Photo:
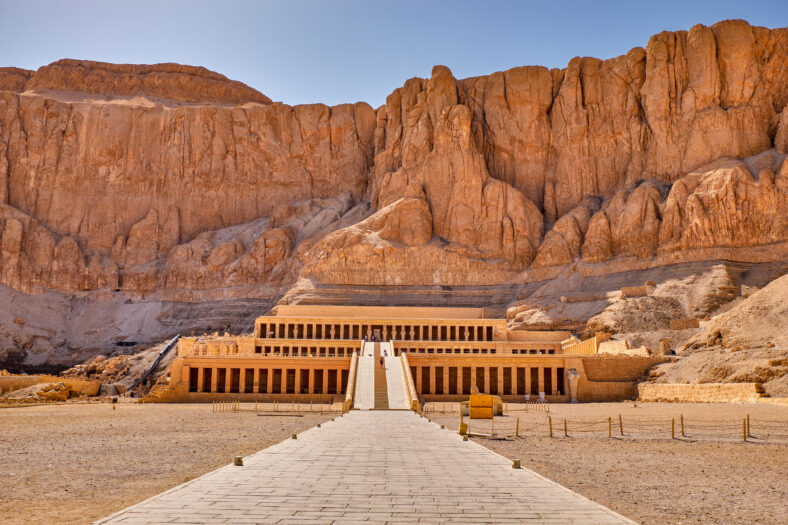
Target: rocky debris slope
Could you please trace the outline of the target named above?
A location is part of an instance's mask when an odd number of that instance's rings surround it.
[[[67,385],[61,382],[54,383],[40,383],[6,393],[4,396],[0,397],[0,402],[7,403],[27,403],[41,401],[65,401],[78,394]]]
[[[24,294],[54,293],[104,302],[105,307],[156,302],[190,302],[250,299],[321,302],[321,290],[361,287],[446,287],[433,304],[452,303],[452,289],[487,287],[491,297],[514,286],[526,297],[534,287],[562,276],[601,277],[701,261],[729,260],[753,264],[783,261],[788,257],[788,69],[788,30],[757,27],[735,20],[654,35],[646,46],[612,59],[575,58],[563,69],[526,66],[475,78],[456,79],[448,68],[436,65],[429,79],[410,78],[376,110],[365,104],[287,106],[204,68],[169,64],[127,66],[65,59],[33,71],[0,67],[0,285]],[[15,342],[0,352],[25,350],[24,362],[59,360],[57,353],[25,328],[3,322],[0,338]],[[567,306],[563,320],[579,328],[601,310],[576,312]],[[114,321],[103,339],[123,339],[131,330]],[[64,331],[44,320],[31,323],[60,339]],[[159,330],[156,318],[144,325]]]
[[[696,382],[762,382],[767,393],[782,397],[788,396],[788,309],[788,274],[777,279],[746,297],[741,297],[722,312],[710,318],[693,337],[688,340],[678,352],[682,359],[676,362],[661,365],[652,371],[651,381],[673,383]]]
[[[113,356],[99,355],[83,363],[64,371],[61,375],[67,377],[101,381],[103,384],[100,391],[100,395],[115,395],[127,393],[131,388],[153,364],[158,354],[164,347],[166,343],[162,343],[130,354],[122,354]],[[170,366],[177,352],[173,350],[166,355],[157,367],[148,377],[143,384],[138,385],[132,393],[137,397],[143,397],[157,381],[168,375]]]

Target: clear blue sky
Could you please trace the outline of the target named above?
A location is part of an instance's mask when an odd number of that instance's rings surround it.
[[[315,102],[334,104],[364,100],[375,106],[383,103],[387,95],[411,76],[429,76],[433,64],[449,65],[457,78],[486,74],[522,65],[564,67],[573,56],[612,57],[646,44],[649,36],[660,31],[688,29],[696,23],[712,24],[725,18],[743,18],[753,24],[769,27],[788,27],[788,1],[729,0],[702,1],[686,0],[505,2],[492,0],[464,1],[359,0],[219,1],[144,0],[128,1],[96,0],[0,0],[0,65],[33,69],[64,57],[124,63],[175,62],[200,65],[246,83],[276,100],[291,104]]]

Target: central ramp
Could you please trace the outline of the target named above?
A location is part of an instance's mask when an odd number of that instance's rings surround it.
[[[381,349],[381,343],[375,343],[374,365],[375,369],[374,378],[374,408],[377,410],[385,410],[389,409],[389,405],[387,385],[387,379],[385,365],[385,361]]]
[[[365,410],[375,409],[375,370],[374,343],[364,342],[362,348],[361,355],[358,360],[355,388],[354,405],[354,409]]]
[[[630,524],[635,523],[606,508],[527,469],[513,469],[509,460],[471,441],[463,442],[455,431],[443,429],[409,411],[351,411],[334,421],[326,423],[244,459],[244,466],[226,466],[126,509],[97,523],[140,523],[151,524],[180,522],[203,523],[352,523],[415,522],[438,523],[555,523]]]

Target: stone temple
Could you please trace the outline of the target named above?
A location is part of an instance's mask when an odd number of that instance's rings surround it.
[[[147,400],[174,402],[200,402],[230,399],[245,401],[342,402],[349,408],[415,408],[428,401],[464,401],[473,387],[508,401],[537,400],[552,402],[621,400],[633,397],[635,381],[652,365],[664,358],[599,354],[599,346],[606,338],[603,333],[581,343],[567,331],[508,331],[505,319],[489,317],[483,308],[284,305],[276,307],[276,314],[256,318],[253,335],[188,337],[180,339],[167,388],[154,390]]]

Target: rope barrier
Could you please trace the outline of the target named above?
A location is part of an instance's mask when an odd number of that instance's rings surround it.
[[[734,441],[740,435],[743,442],[754,440],[760,443],[769,442],[784,442],[788,440],[788,421],[760,420],[749,417],[749,413],[739,420],[723,419],[698,419],[688,418],[681,414],[676,418],[665,419],[641,417],[635,418],[626,417],[627,433],[624,432],[624,414],[618,414],[618,435],[635,439],[666,439],[669,430],[671,439],[683,439],[714,441]],[[543,435],[545,430],[550,438],[554,438],[553,425],[553,416],[545,411],[538,414],[546,417],[528,420],[528,416],[510,416],[499,421],[498,417],[487,425],[491,436],[522,438]],[[565,439],[570,439],[573,434],[588,439],[608,437],[612,438],[614,430],[614,417],[610,416],[602,420],[565,417],[561,416]],[[438,412],[433,406],[432,413]]]

